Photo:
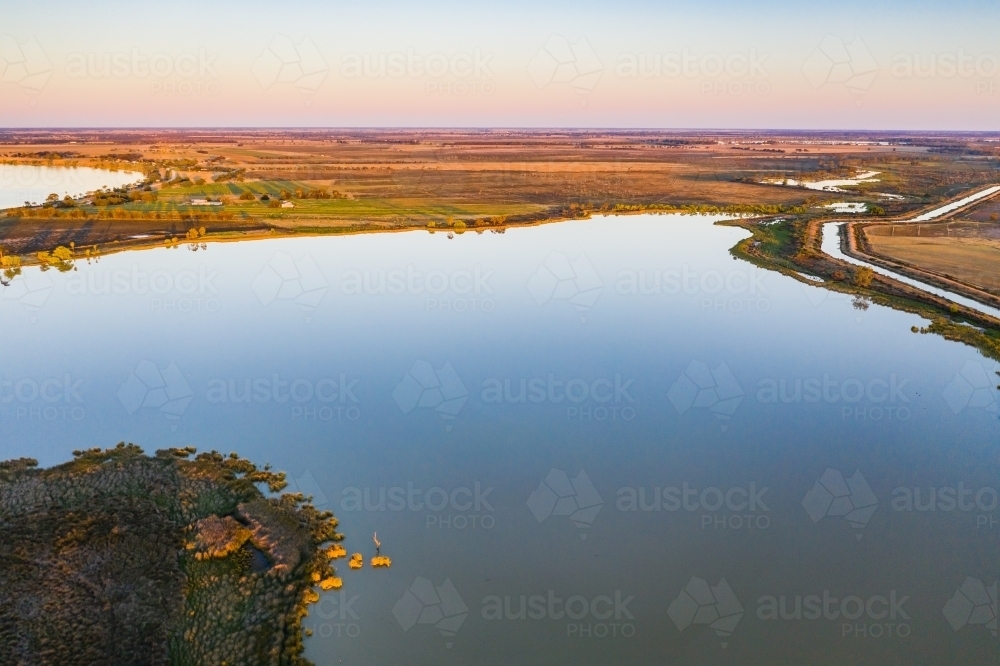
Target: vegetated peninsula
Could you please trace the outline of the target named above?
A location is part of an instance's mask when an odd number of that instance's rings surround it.
[[[284,474],[262,469],[235,454],[196,453],[193,448],[159,450],[151,457],[133,444],[119,443],[115,448],[75,451],[73,461],[45,470],[26,457],[0,464],[0,664],[115,666],[155,664],[304,665],[301,622],[308,604],[319,599],[313,585],[327,589],[341,586],[330,563],[332,553],[343,551],[332,513],[318,511],[299,493],[267,498],[257,483],[276,493],[285,488]]]

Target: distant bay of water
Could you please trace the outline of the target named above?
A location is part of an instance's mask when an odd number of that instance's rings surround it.
[[[143,178],[142,173],[131,171],[115,171],[85,167],[61,167],[21,165],[0,165],[0,209],[22,206],[25,202],[42,203],[49,194],[55,193],[61,198],[66,195],[76,197],[104,187],[114,188],[137,182]]]

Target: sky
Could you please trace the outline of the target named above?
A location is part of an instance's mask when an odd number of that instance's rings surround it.
[[[385,127],[564,127],[954,130],[1000,130],[1000,3],[976,1],[762,2],[497,2],[281,2],[209,0],[146,4],[99,0],[89,3],[40,1],[6,7],[0,33],[0,127]]]

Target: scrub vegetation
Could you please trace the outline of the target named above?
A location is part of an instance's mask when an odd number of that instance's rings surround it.
[[[0,463],[0,657],[0,664],[43,664],[304,665],[301,623],[309,604],[319,600],[319,591],[343,586],[330,562],[344,553],[333,514],[316,510],[301,494],[278,494],[285,486],[284,474],[262,469],[235,454],[196,453],[193,448],[160,450],[150,457],[134,444],[119,443],[115,448],[76,451],[72,462],[41,470],[34,459],[20,459]]]

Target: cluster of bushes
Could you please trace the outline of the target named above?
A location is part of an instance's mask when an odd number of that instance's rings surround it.
[[[297,188],[294,192],[284,189],[280,190],[277,199],[283,201],[294,199],[339,199],[346,198],[346,195],[336,190],[331,192],[324,188],[318,188],[309,190],[302,188]],[[246,189],[241,192],[239,196],[239,200],[249,201],[256,200],[257,196],[252,190]],[[260,201],[265,202],[273,200],[273,197],[267,193],[260,195]]]
[[[170,186],[184,187],[191,186],[200,186],[205,184],[205,180],[201,178],[197,177],[193,180],[188,176],[177,175],[172,180],[165,181],[165,185]]]
[[[296,199],[339,199],[346,198],[346,195],[336,190],[331,192],[323,188],[319,188],[311,190],[305,190],[300,188],[295,190],[294,195]],[[281,198],[286,199],[292,198],[287,191],[283,190]]]
[[[112,206],[135,202],[151,203],[157,201],[157,193],[150,188],[138,190],[128,191],[122,189],[110,190],[103,190],[95,193],[92,199],[93,206],[100,207]]]
[[[233,453],[197,453],[193,448],[165,449],[149,457],[136,445],[121,443],[115,448],[74,451],[74,461],[48,470],[38,470],[36,460],[26,458],[0,463],[0,562],[0,663],[63,664],[207,664],[304,665],[301,622],[308,602],[318,599],[313,584],[335,576],[323,544],[340,540],[332,513],[316,511],[300,494],[265,499],[257,483],[279,493],[285,486],[285,475],[261,468]]]
[[[72,268],[72,259],[74,258],[75,244],[71,242],[69,247],[59,246],[50,252],[43,251],[36,253],[36,257],[41,265],[43,270],[50,266],[54,266],[61,271],[64,272]]]
[[[238,169],[231,169],[224,172],[213,175],[213,181],[218,183],[233,180],[240,182],[244,180],[246,170],[243,167]]]

